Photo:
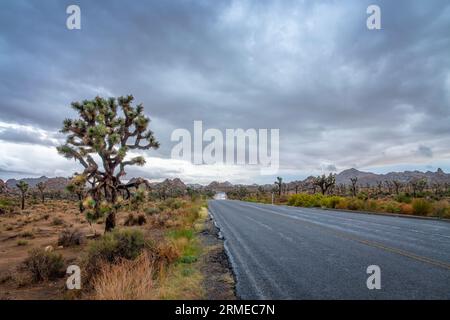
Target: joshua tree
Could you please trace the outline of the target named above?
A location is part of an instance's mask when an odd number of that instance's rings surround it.
[[[389,194],[392,194],[393,189],[393,185],[392,181],[388,180],[387,180],[384,182]]]
[[[382,194],[383,190],[383,182],[381,181],[377,181],[377,188],[378,194]]]
[[[436,196],[442,195],[442,185],[440,183],[436,182],[432,184],[432,187]]]
[[[298,194],[298,190],[300,186],[301,186],[299,182],[295,182],[295,186],[294,184],[295,190],[295,194]]]
[[[191,201],[193,201],[199,197],[200,195],[200,191],[195,189],[196,188],[188,187],[187,186],[186,191],[187,195],[190,197]]]
[[[352,196],[355,197],[356,197],[357,188],[356,186],[358,179],[358,177],[352,177],[354,178],[350,178],[351,184],[352,184],[351,186]]]
[[[69,192],[73,193],[77,196],[79,203],[79,209],[80,213],[84,213],[84,208],[83,201],[85,193],[86,180],[84,175],[81,175],[75,174],[70,181],[66,188]]]
[[[346,185],[342,183],[338,185],[337,188],[336,187],[338,193],[340,194],[338,195],[346,195],[347,189]]]
[[[8,192],[7,191],[7,187],[6,183],[2,180],[0,178],[0,194]]]
[[[40,182],[36,185],[40,193],[42,202],[43,204],[45,200],[45,196],[44,192],[47,186],[45,182]]]
[[[416,197],[416,195],[418,192],[422,192],[425,188],[427,184],[427,181],[424,179],[412,179],[410,182],[411,187],[413,191],[413,197]]]
[[[314,181],[314,185],[318,186],[321,189],[322,195],[326,195],[325,194],[329,189],[335,185],[336,177],[336,175],[332,173],[331,173],[327,176],[324,174],[321,176],[316,177]]]
[[[106,99],[98,97],[92,100],[72,103],[72,107],[79,115],[79,119],[65,119],[61,132],[67,134],[66,143],[57,148],[58,152],[67,158],[76,160],[85,168],[82,174],[91,187],[87,192],[90,197],[87,202],[96,217],[106,214],[105,231],[111,231],[116,226],[116,212],[120,202],[119,196],[122,191],[129,193],[129,188],[136,187],[142,183],[142,179],[138,179],[130,184],[123,184],[120,179],[126,175],[125,167],[132,165],[144,165],[145,161],[141,155],[125,160],[128,151],[155,149],[159,147],[159,143],[155,139],[152,131],[148,129],[150,119],[144,115],[143,104],[132,107],[133,95],[123,97]],[[97,162],[92,155],[97,155]]]
[[[277,189],[278,191],[279,197],[281,197],[282,189],[282,184],[283,186],[282,179],[283,181],[282,177],[277,177],[277,181],[273,182],[277,185]]]
[[[19,190],[21,194],[21,209],[24,210],[25,206],[25,197],[28,190],[29,184],[22,180],[20,182],[16,184],[16,185]]]
[[[392,181],[395,191],[396,195],[399,195],[400,189],[401,189],[403,185],[400,181],[396,180],[394,180]]]
[[[288,184],[287,183],[283,183],[283,193],[285,194],[289,194],[290,189]]]
[[[249,193],[247,189],[243,186],[239,186],[238,191],[237,189],[237,194],[239,199],[242,200],[246,197],[247,197]]]

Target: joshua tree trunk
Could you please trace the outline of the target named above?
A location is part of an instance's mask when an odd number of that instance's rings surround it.
[[[105,224],[105,232],[107,232],[112,231],[115,227],[116,223],[116,219],[115,212],[110,212],[112,213],[109,213],[106,219]]]
[[[83,194],[79,193],[78,192],[79,208],[80,213],[83,213],[84,209],[83,202]]]
[[[25,206],[25,196],[26,195],[22,194],[21,199],[21,210],[24,210]]]

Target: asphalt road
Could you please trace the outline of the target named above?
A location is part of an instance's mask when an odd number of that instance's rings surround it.
[[[450,223],[441,221],[416,219],[332,211],[327,210],[268,205],[228,200],[211,200],[209,204],[209,210],[225,239],[225,245],[237,279],[237,295],[243,299],[450,299]],[[381,289],[368,290],[366,282],[369,276],[366,272],[369,265],[379,265],[381,272]]]

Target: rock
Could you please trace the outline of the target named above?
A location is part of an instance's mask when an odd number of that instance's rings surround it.
[[[54,250],[53,246],[50,245],[45,247],[45,252],[52,252]]]

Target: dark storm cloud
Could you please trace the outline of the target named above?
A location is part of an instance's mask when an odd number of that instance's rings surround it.
[[[411,148],[426,156],[418,145],[426,144],[430,149],[442,142],[442,135],[450,133],[450,3],[446,1],[289,1],[278,2],[236,1],[77,1],[82,13],[82,30],[70,31],[65,28],[66,8],[73,1],[2,1],[0,13],[0,95],[0,121],[29,125],[56,132],[64,118],[74,116],[69,107],[70,102],[100,95],[106,96],[133,93],[138,102],[143,102],[151,118],[154,130],[162,146],[158,154],[167,157],[171,149],[170,134],[174,128],[192,129],[193,120],[203,120],[205,128],[280,128],[280,159],[283,167],[292,168],[325,166],[332,162],[337,170],[353,165],[381,165],[385,159],[409,160]],[[366,9],[369,4],[379,4],[382,14],[382,31],[369,31],[366,27]],[[12,132],[2,132],[10,141],[15,139]],[[16,138],[23,141],[32,138],[24,136]]]

